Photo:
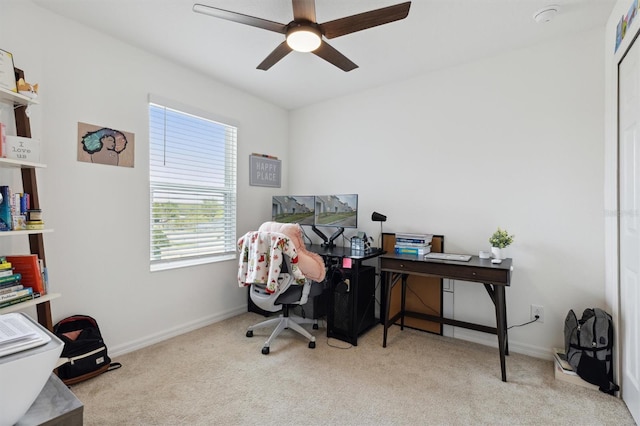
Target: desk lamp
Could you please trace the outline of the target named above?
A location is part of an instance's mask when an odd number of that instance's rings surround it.
[[[374,211],[371,216],[371,220],[375,222],[380,222],[380,232],[378,241],[378,245],[381,249],[381,238],[383,230],[382,227],[382,223],[386,221],[388,217],[380,213]]]

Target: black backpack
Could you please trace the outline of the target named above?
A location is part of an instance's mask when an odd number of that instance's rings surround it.
[[[579,321],[573,310],[569,311],[566,317],[564,330],[565,344],[565,350],[567,361],[578,375],[584,380],[599,387],[600,391],[613,395],[620,387],[613,382],[613,325],[611,315],[599,308],[584,309],[582,317]]]
[[[97,323],[95,319],[86,315],[73,315],[58,322],[53,329],[54,334],[64,342],[64,346],[61,356],[61,362],[65,363],[60,365],[57,370],[58,377],[67,385],[75,384],[114,369],[121,367],[121,363],[112,363]]]

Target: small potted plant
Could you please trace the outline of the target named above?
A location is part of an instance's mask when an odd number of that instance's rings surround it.
[[[499,259],[504,259],[503,249],[513,243],[514,235],[510,235],[506,230],[502,230],[499,226],[498,228],[492,235],[489,239],[489,241],[492,247],[491,251],[494,258]]]

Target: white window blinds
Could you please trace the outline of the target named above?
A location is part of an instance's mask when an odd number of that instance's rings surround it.
[[[150,102],[149,106],[150,162],[150,252],[151,270],[163,269],[207,262],[219,259],[228,259],[236,254],[236,174],[237,128],[195,115]]]

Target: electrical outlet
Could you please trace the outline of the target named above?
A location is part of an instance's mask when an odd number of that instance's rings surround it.
[[[531,311],[530,317],[532,321],[535,320],[536,315],[539,317],[537,321],[537,322],[542,323],[544,323],[544,307],[539,305],[534,305],[532,304],[530,308],[530,313]]]

